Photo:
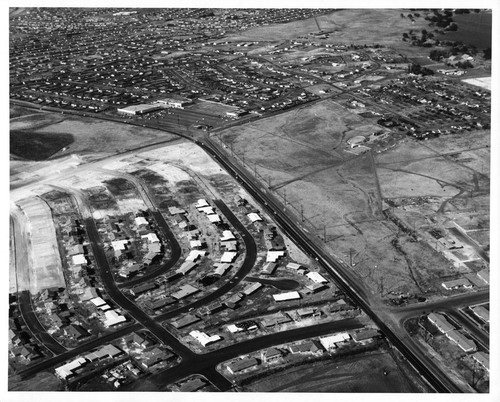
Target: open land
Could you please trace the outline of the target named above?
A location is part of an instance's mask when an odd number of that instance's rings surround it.
[[[244,391],[263,392],[335,392],[339,393],[350,392],[367,393],[390,392],[418,392],[419,388],[406,378],[404,372],[400,371],[395,361],[390,354],[377,352],[363,355],[349,357],[338,361],[334,360],[326,362],[315,363],[287,369],[242,387]],[[384,375],[385,370],[389,375]]]
[[[489,392],[490,134],[491,67],[484,41],[491,27],[479,23],[490,14],[440,10],[355,9],[329,10],[162,9],[125,12],[70,10],[75,21],[62,42],[50,9],[32,10],[43,17],[36,24],[59,49],[32,48],[26,41],[34,27],[24,9],[11,9],[10,155],[9,390],[229,391],[233,389],[256,392],[430,392],[434,390]],[[480,33],[481,50],[448,41],[436,46],[437,27],[453,28],[452,17],[462,25],[470,18],[474,23],[457,34]],[[105,36],[108,52],[92,51]],[[76,31],[89,40],[83,48]],[[429,311],[445,312],[433,318]]]

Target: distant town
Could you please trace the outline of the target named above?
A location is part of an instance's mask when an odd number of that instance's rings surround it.
[[[10,137],[9,340],[8,395],[20,399],[20,391],[314,392],[489,393],[489,340],[491,68],[491,9],[393,9],[9,8]]]

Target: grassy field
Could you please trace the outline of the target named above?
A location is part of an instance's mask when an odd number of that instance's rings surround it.
[[[378,352],[363,355],[348,357],[338,361],[328,361],[291,368],[257,381],[243,388],[243,391],[264,392],[356,392],[362,393],[367,392],[373,393],[386,392],[418,392],[419,390],[405,375],[400,369],[390,354]],[[388,371],[388,375],[384,375],[384,370]]]

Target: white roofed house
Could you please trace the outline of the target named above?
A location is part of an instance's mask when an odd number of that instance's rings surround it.
[[[191,240],[189,241],[191,249],[199,249],[203,248],[203,244],[201,240],[197,239],[193,240]]]
[[[136,217],[135,218],[135,223],[137,227],[145,226],[149,225],[149,223],[144,217],[140,216]]]
[[[219,335],[214,335],[210,336],[207,334],[203,332],[196,330],[194,330],[189,333],[190,337],[191,336],[201,343],[204,347],[212,343],[214,343],[222,339]]]
[[[196,250],[191,250],[189,254],[186,258],[186,261],[190,261],[195,262],[197,261],[206,255],[207,253],[206,251]]]
[[[346,342],[350,340],[350,336],[348,333],[342,332],[344,333],[339,333],[325,337],[319,338],[320,342],[325,349],[327,350],[331,350],[337,348],[338,344]]]
[[[200,207],[197,209],[201,212],[205,213],[207,215],[215,213],[214,208],[210,206],[206,206],[204,207]]]
[[[455,329],[448,321],[444,316],[438,313],[430,313],[427,318],[433,324],[439,329],[439,331],[446,334],[446,333]]]
[[[220,239],[221,242],[230,241],[235,240],[236,239],[232,232],[229,230],[224,230],[222,235]]]
[[[316,283],[328,283],[328,280],[323,277],[322,275],[317,272],[310,272],[305,275],[309,278],[309,279]]]
[[[84,255],[82,254],[77,254],[72,256],[72,261],[73,265],[83,265],[87,264],[87,261]]]
[[[197,203],[195,205],[196,208],[198,209],[209,206],[209,203],[204,199],[198,199]]]
[[[489,313],[489,312],[485,307],[481,306],[476,306],[470,308],[473,313],[484,321],[488,323],[490,322]]]
[[[266,262],[275,262],[281,257],[285,256],[286,251],[268,251],[267,253]]]
[[[292,300],[296,300],[301,298],[300,294],[296,291],[292,291],[290,292],[282,293],[278,294],[274,294],[273,297],[276,302]]]
[[[453,330],[448,332],[447,331],[446,335],[449,339],[457,345],[465,352],[472,352],[477,350],[477,347],[474,341],[464,336],[463,334],[456,330]]]
[[[254,223],[260,221],[262,221],[262,218],[256,213],[252,212],[252,213],[247,214],[247,216],[253,224]]]
[[[115,326],[116,325],[123,322],[126,322],[126,318],[123,315],[119,314],[114,310],[109,310],[105,312],[104,320],[103,324],[107,327]]]
[[[227,251],[228,252],[224,252],[220,260],[221,263],[232,263],[235,259],[237,256],[237,252],[233,252]]]
[[[142,237],[140,238],[147,239],[148,243],[159,243],[159,239],[155,233],[149,233],[145,235],[140,236]]]
[[[214,213],[212,214],[208,214],[207,217],[211,223],[220,223],[221,221],[221,219],[218,214]]]

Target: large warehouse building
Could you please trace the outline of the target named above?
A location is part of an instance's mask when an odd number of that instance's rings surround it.
[[[157,105],[143,104],[137,104],[139,105],[134,105],[128,106],[124,108],[117,109],[118,112],[121,113],[132,115],[140,115],[148,113],[162,109],[161,108],[161,107]]]

